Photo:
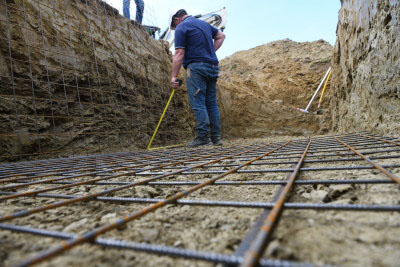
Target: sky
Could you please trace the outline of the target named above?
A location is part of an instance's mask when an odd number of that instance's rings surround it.
[[[226,28],[224,32],[226,36],[225,42],[217,53],[218,58],[222,59],[236,52],[243,50],[247,50],[266,43],[287,38],[297,42],[315,41],[321,39],[325,40],[334,45],[336,38],[336,28],[340,6],[340,0],[144,0],[145,4],[145,10],[143,24],[157,26],[163,30],[167,28],[170,14],[173,10],[177,10],[183,8],[191,15],[205,14],[226,7],[228,16]],[[103,0],[119,10],[122,15],[122,4],[123,0]],[[136,7],[134,0],[131,0],[131,19],[134,19]]]

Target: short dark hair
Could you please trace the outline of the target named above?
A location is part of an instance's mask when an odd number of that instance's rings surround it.
[[[173,17],[178,18],[180,18],[186,15],[188,15],[188,14],[185,9],[181,9],[179,10],[175,13]]]

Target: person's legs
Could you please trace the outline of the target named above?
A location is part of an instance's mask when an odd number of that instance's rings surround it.
[[[135,0],[136,8],[136,21],[140,24],[142,24],[144,9],[144,1],[142,0]]]
[[[211,127],[210,133],[212,142],[215,144],[222,145],[221,138],[221,130],[220,113],[218,105],[217,94],[217,89],[216,85],[219,71],[217,66],[210,66],[208,70],[207,88],[206,93],[206,107],[209,118],[210,124],[210,129]]]
[[[196,122],[196,127],[197,137],[209,140],[209,129],[210,123],[208,115],[205,100],[206,102],[206,94],[207,82],[204,74],[203,65],[198,63],[193,63],[188,66],[186,73],[186,81],[188,93],[189,101],[193,111]]]
[[[123,0],[123,13],[124,17],[130,19],[130,0]]]

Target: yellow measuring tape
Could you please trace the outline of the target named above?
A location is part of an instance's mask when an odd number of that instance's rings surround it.
[[[169,99],[165,107],[160,119],[156,128],[149,143],[147,147],[147,150],[152,150],[169,148],[174,147],[182,146],[185,144],[180,144],[176,145],[168,146],[153,148],[151,148],[152,143],[155,137],[163,119],[169,106],[172,99],[175,93],[175,89],[173,89]]]

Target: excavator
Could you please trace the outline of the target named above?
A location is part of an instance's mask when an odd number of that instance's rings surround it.
[[[202,15],[201,14],[194,16],[194,17],[199,19],[205,21],[211,25],[222,31],[226,28],[225,27],[227,20],[227,14],[226,9],[225,7],[221,9],[216,11],[215,11]],[[171,48],[174,44],[174,39],[175,33],[174,35],[175,30],[172,30],[169,26],[163,33],[160,37],[161,40],[164,40],[169,42],[169,47]]]

